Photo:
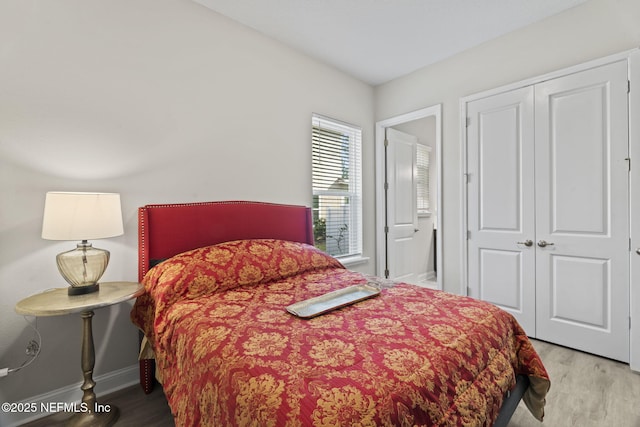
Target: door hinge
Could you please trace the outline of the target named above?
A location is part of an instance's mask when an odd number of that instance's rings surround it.
[[[471,117],[467,117],[466,120],[466,127],[469,127],[471,124]]]
[[[632,329],[631,315],[630,317],[629,315],[629,329]]]
[[[389,233],[389,228],[390,227],[386,226],[384,228],[384,233],[387,234]]]
[[[470,296],[471,294],[471,287],[469,286],[467,286],[467,296]]]
[[[627,161],[628,165],[628,170],[631,171],[631,160],[628,156],[626,159],[625,157],[625,161]]]
[[[388,269],[385,269],[384,271],[384,275],[387,280],[389,278],[389,274],[390,274]]]
[[[470,240],[471,238],[471,231],[467,230],[467,237],[466,235],[467,240]]]
[[[386,138],[385,137],[384,143],[384,147],[388,147],[389,143],[388,139]]]
[[[389,190],[389,184],[390,183],[386,182],[384,184],[384,190],[387,191]]]
[[[628,82],[628,88],[627,92],[630,93],[630,86],[631,84],[629,79]]]

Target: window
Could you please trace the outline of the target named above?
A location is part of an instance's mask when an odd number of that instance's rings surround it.
[[[430,163],[431,147],[417,143],[417,158],[416,162],[417,176],[417,211],[418,215],[426,215],[430,214]]]
[[[316,246],[333,256],[340,258],[362,255],[362,197],[361,174],[361,129],[356,127],[314,114],[312,118],[312,173],[314,237]]]

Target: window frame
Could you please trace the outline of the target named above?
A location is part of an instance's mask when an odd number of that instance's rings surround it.
[[[311,169],[313,207],[312,208],[313,216],[314,238],[323,232],[325,237],[324,248],[328,253],[344,263],[357,261],[363,259],[362,181],[362,131],[360,127],[331,118],[313,113],[311,123],[312,162]],[[327,215],[321,214],[323,197],[335,197],[333,205],[330,200],[325,203],[324,209],[328,209],[332,206],[336,208],[336,199],[343,198],[346,202],[339,203],[342,211],[348,211],[348,220],[346,224],[348,248],[345,252],[339,253],[327,247],[328,234],[326,228],[322,230],[316,227],[327,227],[326,220]],[[335,136],[339,134],[348,139],[342,141],[342,145],[347,142],[348,156],[344,155],[343,146],[324,157],[332,162],[330,167],[334,170],[327,172],[322,167],[319,153],[324,153],[319,149],[327,142],[316,136],[319,129]],[[335,188],[340,179],[345,178],[345,170],[347,171],[346,180],[346,189]],[[339,176],[333,185],[329,187],[327,179]],[[338,240],[332,233],[331,237],[334,241]],[[324,223],[319,222],[322,218],[326,219]],[[334,229],[338,223],[333,223]],[[322,244],[316,241],[316,245]]]
[[[418,143],[416,147],[416,208],[418,217],[430,217],[432,213],[431,194],[431,167],[432,147],[428,145]],[[423,165],[421,161],[421,151],[422,149],[427,161]],[[420,175],[424,175],[424,182],[421,182]],[[424,172],[420,173],[423,168]]]

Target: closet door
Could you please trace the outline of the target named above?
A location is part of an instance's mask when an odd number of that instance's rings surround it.
[[[535,336],[535,249],[534,162],[533,87],[528,87],[470,102],[467,106],[468,117],[467,140],[468,248],[469,296],[491,302],[513,314],[529,336]]]
[[[607,65],[537,84],[535,90],[536,234],[536,289],[537,301],[536,334],[538,338],[626,362],[629,358],[629,284],[628,151],[627,61]]]

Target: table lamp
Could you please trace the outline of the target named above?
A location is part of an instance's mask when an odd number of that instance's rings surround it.
[[[106,250],[92,247],[88,240],[107,238],[123,235],[123,226],[120,195],[115,193],[61,192],[48,192],[46,196],[42,230],[42,238],[49,240],[80,240],[75,249],[58,254],[56,258],[58,269],[65,280],[71,285],[68,289],[68,295],[80,295],[94,292],[99,289],[98,281],[105,271],[109,261],[110,253]]]

